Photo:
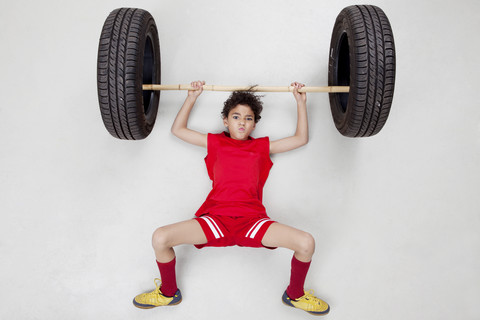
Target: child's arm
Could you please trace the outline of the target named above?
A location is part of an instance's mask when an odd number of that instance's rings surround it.
[[[308,123],[306,103],[306,93],[301,93],[297,90],[305,85],[295,82],[290,85],[295,86],[293,94],[297,102],[297,126],[296,131],[294,136],[293,136],[270,142],[270,153],[279,153],[289,151],[297,148],[307,144],[308,140]]]
[[[186,142],[203,147],[207,148],[207,139],[208,135],[187,128],[188,119],[191,111],[198,97],[202,92],[205,81],[197,81],[191,83],[192,87],[196,87],[196,90],[188,91],[188,95],[183,105],[178,113],[176,118],[172,126],[171,131],[175,136],[181,139]]]

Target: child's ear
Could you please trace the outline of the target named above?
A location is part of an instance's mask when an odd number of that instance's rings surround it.
[[[226,118],[223,118],[223,122],[225,127],[228,127],[228,123]]]

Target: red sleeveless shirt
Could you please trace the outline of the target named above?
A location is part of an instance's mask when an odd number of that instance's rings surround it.
[[[205,159],[208,174],[213,183],[211,191],[206,200],[195,215],[200,216],[207,213],[218,215],[233,216],[266,216],[266,210],[262,203],[263,188],[273,163],[270,158],[270,145],[268,137],[255,139],[250,137],[246,140],[237,140],[230,138],[228,133],[224,132],[219,134],[208,134],[207,155]]]

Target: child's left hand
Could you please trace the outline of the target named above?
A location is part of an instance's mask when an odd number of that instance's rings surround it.
[[[298,82],[294,82],[290,85],[295,87],[293,93],[294,96],[298,104],[299,103],[306,103],[306,93],[304,92],[302,93],[298,92],[298,88],[299,89],[305,86],[306,85]]]
[[[194,90],[190,90],[188,91],[188,95],[189,97],[198,98],[203,91],[203,85],[205,85],[205,81],[193,81],[192,83],[191,81],[191,86],[196,89]]]

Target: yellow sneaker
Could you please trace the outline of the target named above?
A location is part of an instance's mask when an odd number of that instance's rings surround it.
[[[178,289],[173,297],[167,297],[163,295],[160,289],[161,280],[157,278],[154,281],[156,289],[151,292],[145,293],[138,295],[134,298],[133,303],[136,307],[144,309],[148,309],[160,306],[173,305],[179,304],[182,300],[181,292]]]
[[[283,303],[289,306],[301,309],[311,314],[316,315],[326,315],[330,310],[329,305],[325,302],[318,298],[313,295],[313,290],[307,292],[301,297],[295,300],[289,298],[286,291],[283,295],[282,299]]]

